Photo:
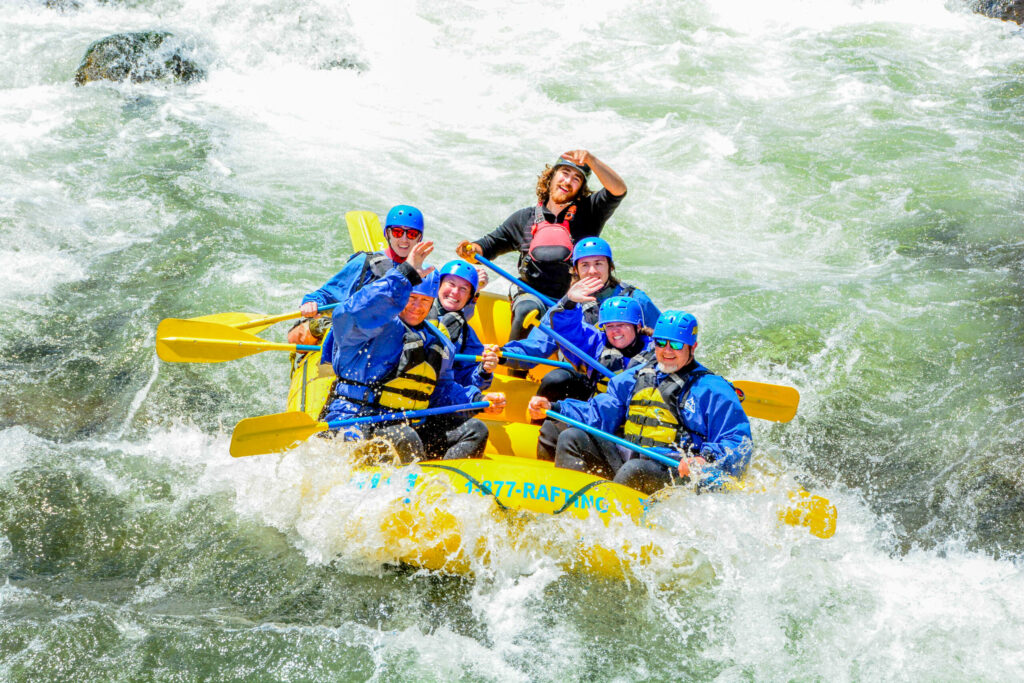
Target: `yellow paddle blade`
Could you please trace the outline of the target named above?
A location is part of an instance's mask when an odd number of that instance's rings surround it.
[[[241,312],[227,312],[196,317],[188,319],[193,321],[208,322],[249,330],[253,333],[258,333],[270,327],[278,319],[269,319],[265,314]],[[301,314],[296,313],[293,317],[297,317]]]
[[[787,422],[793,419],[796,413],[800,398],[799,392],[794,388],[786,386],[749,381],[734,381],[733,386],[743,392],[744,396],[742,405],[748,416],[779,422]]]
[[[350,237],[353,247],[353,251],[365,251],[374,252],[383,250],[388,246],[384,231],[377,215],[369,211],[350,211],[345,214]]]
[[[318,433],[328,429],[328,423],[318,422],[304,412],[294,411],[244,419],[238,423],[233,431],[230,447],[230,454],[234,457],[240,457],[284,451]]]
[[[159,358],[171,362],[222,362],[242,358],[268,350],[279,350],[290,351],[295,350],[295,345],[268,342],[250,333],[220,324],[193,320],[167,319],[160,322],[157,332],[156,347]]]
[[[788,524],[794,526],[805,526],[812,535],[825,539],[829,538],[835,533],[838,513],[836,507],[824,498],[802,490],[789,492],[789,497],[792,502],[791,505],[779,511],[779,519]]]

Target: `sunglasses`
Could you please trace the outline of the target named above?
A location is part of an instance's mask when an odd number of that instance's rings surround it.
[[[410,228],[394,227],[390,227],[389,230],[392,237],[401,238],[407,235],[410,240],[416,240],[422,235],[422,231]]]
[[[671,341],[666,339],[654,339],[654,344],[659,348],[663,348],[669,346],[675,350],[682,350],[686,345],[682,342],[675,341]]]

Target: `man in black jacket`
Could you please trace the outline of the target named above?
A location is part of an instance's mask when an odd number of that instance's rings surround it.
[[[473,242],[463,240],[455,251],[462,257],[472,261],[472,255],[479,254],[489,259],[514,251],[519,252],[519,274],[523,282],[556,300],[560,299],[569,288],[572,245],[582,238],[599,235],[605,223],[615,211],[627,192],[626,184],[617,173],[587,150],[572,150],[562,155],[553,166],[546,166],[536,185],[538,204],[515,211],[493,232]],[[517,340],[527,336],[522,324],[529,312],[536,309],[541,316],[547,308],[537,297],[514,287],[512,291],[512,308],[513,316],[510,340]],[[592,170],[604,188],[592,193],[586,186]],[[542,232],[554,238],[540,236]]]

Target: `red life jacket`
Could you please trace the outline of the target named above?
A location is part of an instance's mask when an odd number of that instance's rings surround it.
[[[543,293],[556,298],[561,298],[569,288],[571,281],[571,260],[574,244],[571,235],[570,225],[576,213],[576,203],[569,206],[562,223],[552,223],[544,217],[543,204],[539,202],[535,209],[534,223],[531,231],[532,237],[520,261],[520,274],[523,280]]]

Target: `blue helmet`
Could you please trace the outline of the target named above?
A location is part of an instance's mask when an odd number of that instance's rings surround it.
[[[447,263],[438,271],[439,275],[439,283],[446,276],[452,276],[460,278],[467,281],[471,286],[473,295],[475,295],[479,284],[479,277],[475,268],[465,260],[460,259],[456,259]]]
[[[396,205],[390,209],[386,217],[385,224],[385,229],[394,226],[411,228],[417,230],[422,233],[424,228],[424,221],[422,212],[418,209],[412,206],[406,205]]]
[[[608,242],[599,237],[587,237],[576,243],[572,257],[572,262],[574,267],[578,260],[585,257],[600,256],[606,257],[612,263],[612,251]]]
[[[585,185],[591,174],[591,168],[587,164],[579,165],[563,157],[559,157],[559,159],[553,164],[552,168],[556,168],[560,166],[567,166],[579,172],[583,177]]]
[[[691,314],[681,311],[668,310],[661,314],[654,328],[652,336],[656,339],[665,339],[690,345],[697,344],[698,326],[697,319]]]
[[[420,284],[414,286],[411,293],[436,298],[440,279],[437,271],[435,270],[423,278]]]
[[[643,312],[639,302],[628,296],[615,296],[609,298],[601,304],[599,311],[598,327],[602,327],[608,323],[630,323],[637,326],[643,326]]]

